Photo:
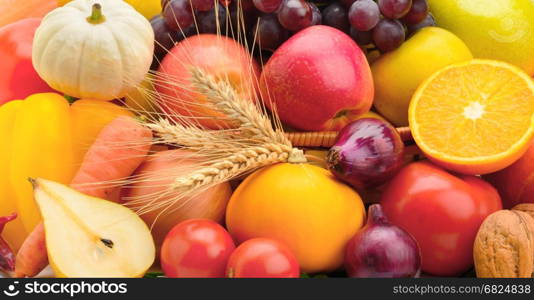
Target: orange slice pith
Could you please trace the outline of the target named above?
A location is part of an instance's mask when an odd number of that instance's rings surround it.
[[[409,123],[414,139],[423,152],[433,161],[450,170],[466,174],[484,174],[494,172],[511,164],[525,152],[534,134],[534,83],[530,77],[518,68],[503,62],[487,60],[472,60],[444,68],[431,76],[420,85],[411,100],[409,111]]]

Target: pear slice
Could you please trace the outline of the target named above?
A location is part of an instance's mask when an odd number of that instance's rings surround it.
[[[147,225],[132,210],[113,202],[88,196],[60,183],[38,178],[30,180],[34,188],[34,197],[40,209],[44,224],[46,236],[46,243],[50,264],[58,277],[142,277],[155,260],[155,247],[153,239]]]

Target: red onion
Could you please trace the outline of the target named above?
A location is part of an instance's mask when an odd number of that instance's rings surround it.
[[[345,266],[347,273],[350,277],[387,277],[391,278],[408,277],[418,277],[420,272],[421,263],[420,250],[418,244],[412,236],[401,228],[394,225],[389,222],[383,212],[380,204],[374,204],[369,207],[369,212],[367,223],[347,244],[345,255]]]
[[[392,177],[399,170],[402,165],[404,152],[404,145],[396,129],[390,124],[385,121],[374,118],[364,118],[355,121],[349,124],[341,130],[334,145],[329,151],[327,157],[327,165],[329,169],[336,177],[357,189],[374,187],[384,183]]]
[[[0,272],[4,272],[8,273],[14,270],[15,262],[15,255],[10,247],[4,239],[0,236]],[[16,213],[11,214],[13,215],[8,216],[4,216],[0,217],[0,234],[1,234],[5,225],[9,222],[13,220],[17,217]]]

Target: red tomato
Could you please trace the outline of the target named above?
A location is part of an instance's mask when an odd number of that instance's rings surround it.
[[[410,233],[417,241],[421,249],[422,261],[422,271],[439,276],[448,276],[459,275],[473,266],[473,255],[472,250],[475,237],[482,222],[488,215],[502,208],[501,200],[496,190],[490,185],[477,177],[471,176],[456,177],[429,163],[417,162],[404,167],[387,186],[382,196],[381,201],[384,211],[391,222],[401,227]]]
[[[189,277],[201,277],[206,278],[225,277],[225,270],[229,257],[235,248],[235,245],[229,233],[219,224],[210,220],[202,219],[192,219],[180,223],[173,228],[167,235],[162,245],[161,252],[161,264],[164,274],[168,277],[180,278]]]
[[[232,254],[228,262],[227,271],[227,277],[240,278],[298,278],[300,275],[300,270],[298,262],[295,256],[286,245],[275,240],[264,238],[255,238],[246,241],[239,246]]]
[[[2,70],[2,76],[0,76],[0,105],[6,102],[17,99],[23,99],[32,94],[53,91],[39,76],[32,66],[32,46],[34,34],[42,19],[37,18],[29,18],[20,20],[14,23],[4,26],[0,28],[0,70]]]

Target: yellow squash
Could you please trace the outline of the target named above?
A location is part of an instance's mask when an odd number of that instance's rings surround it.
[[[124,108],[108,102],[93,100],[79,100],[70,106],[67,100],[59,94],[52,93],[34,94],[23,101],[15,101],[6,104],[0,108],[0,133],[5,143],[0,152],[0,182],[0,196],[1,213],[6,214],[15,210],[18,214],[18,220],[6,228],[4,237],[16,250],[30,231],[40,222],[41,218],[38,208],[33,198],[33,193],[31,185],[28,181],[29,177],[40,177],[68,184],[79,167],[88,148],[93,142],[101,129],[118,115],[133,115]]]
[[[348,241],[364,225],[365,215],[364,205],[358,194],[348,186],[336,180],[330,172],[322,168],[307,164],[282,163],[262,168],[246,178],[232,195],[226,211],[226,225],[238,244],[252,238],[263,237],[275,239],[286,244],[296,256],[303,272],[312,273],[333,271],[342,266],[345,246]]]

